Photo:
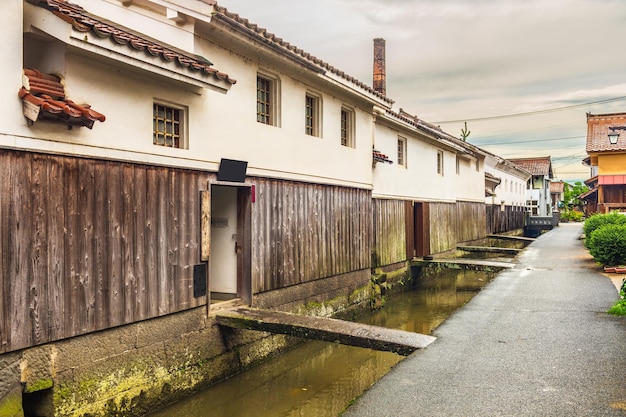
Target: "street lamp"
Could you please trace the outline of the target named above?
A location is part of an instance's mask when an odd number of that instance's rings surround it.
[[[610,126],[609,129],[608,137],[610,142],[610,144],[617,144],[620,135],[619,132],[615,132],[621,130],[626,130],[626,126]]]

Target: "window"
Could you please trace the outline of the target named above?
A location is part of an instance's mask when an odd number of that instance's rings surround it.
[[[341,145],[348,147],[355,147],[354,140],[354,112],[347,108],[343,107],[341,110],[340,121],[341,126],[340,130],[341,140]]]
[[[320,98],[311,94],[306,94],[305,101],[305,134],[313,136],[320,136]]]
[[[397,144],[397,163],[398,165],[406,168],[407,164],[406,157],[406,148],[407,144],[406,142],[406,138],[400,137],[398,137]]]
[[[182,148],[184,144],[183,128],[184,110],[180,108],[177,108],[162,104],[154,103],[153,106],[153,141],[154,145],[177,148]]]
[[[437,151],[437,174],[441,175],[442,177],[444,174],[444,161],[443,157],[444,157],[443,151],[439,151],[441,150]]]
[[[459,157],[457,155],[456,160],[456,174],[459,175],[460,175],[461,171],[461,162]]]
[[[278,80],[262,75],[257,75],[257,122],[273,126],[277,126],[278,113]]]
[[[479,172],[480,168],[480,161],[477,159],[475,163],[475,168],[476,172]]]

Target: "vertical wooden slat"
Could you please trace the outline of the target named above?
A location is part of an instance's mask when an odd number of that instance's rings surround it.
[[[107,235],[108,239],[107,247],[107,251],[110,264],[109,273],[110,286],[109,297],[109,303],[110,325],[114,326],[119,325],[124,323],[125,306],[124,301],[124,268],[122,248],[122,198],[121,194],[122,170],[120,166],[116,164],[108,164],[107,169],[108,180],[107,183],[108,219],[109,218]]]
[[[94,164],[81,160],[78,165],[78,192],[77,221],[78,219],[77,240],[78,258],[77,273],[80,295],[84,303],[83,309],[84,313],[82,320],[80,333],[96,330],[96,314],[95,310],[96,284],[94,270],[94,241],[93,228],[94,230],[95,195],[93,191],[95,186],[94,175]]]
[[[146,264],[146,272],[147,312],[148,317],[157,317],[160,313],[160,276],[159,274],[161,266],[160,252],[159,225],[160,218],[159,211],[163,204],[159,185],[162,181],[158,180],[161,176],[156,168],[148,168],[146,174],[146,201],[145,220]]]
[[[61,157],[51,158],[48,164],[48,176],[45,191],[48,201],[47,216],[48,240],[47,264],[48,268],[48,309],[50,334],[48,340],[58,340],[66,335],[67,327],[62,313],[65,309],[64,294],[67,289],[65,282],[66,272],[64,260],[65,246],[64,228],[65,212],[65,193],[58,189],[58,184],[63,184],[64,167]]]
[[[32,159],[31,174],[31,190],[22,190],[25,194],[30,191],[32,210],[32,235],[31,272],[29,276],[29,284],[30,288],[29,297],[30,315],[32,330],[32,339],[34,344],[41,344],[49,339],[50,324],[48,298],[48,276],[47,213],[49,209],[47,197],[47,161],[36,156]]]
[[[0,232],[0,260],[0,289],[2,292],[0,299],[0,352],[7,352],[10,348],[11,338],[10,336],[11,326],[10,326],[12,291],[11,287],[14,280],[11,279],[9,265],[13,263],[12,259],[13,255],[10,242],[12,241],[13,230],[10,228],[9,215],[10,200],[12,187],[10,170],[16,168],[15,162],[11,160],[11,153],[0,149]]]
[[[134,185],[134,168],[130,165],[123,165],[120,174],[121,175],[120,182],[121,188],[120,192],[121,202],[120,232],[121,244],[121,251],[120,256],[122,265],[121,269],[123,278],[122,281],[123,285],[122,290],[123,302],[124,306],[123,311],[123,319],[125,323],[134,321],[136,316],[134,316],[136,300],[136,277],[134,269],[134,253],[135,229],[133,225],[134,217],[134,208],[132,200]]]
[[[147,209],[146,205],[147,195],[149,191],[146,186],[146,167],[139,166],[134,169],[132,202],[133,206],[132,214],[133,213],[131,225],[134,237],[133,244],[134,251],[132,261],[135,278],[135,299],[133,315],[136,320],[142,320],[149,317],[148,308],[148,300],[146,276],[147,261],[146,252],[146,216]]]
[[[10,299],[9,327],[11,332],[11,346],[14,348],[18,346],[29,346],[33,343],[29,314],[28,295],[30,290],[28,285],[31,233],[30,227],[31,221],[29,214],[31,211],[29,189],[30,191],[30,159],[24,158],[14,158],[16,168],[9,173],[11,200],[9,211],[9,224],[13,225],[10,235],[13,239],[10,249],[13,253],[9,263],[9,279],[13,281],[11,286]]]
[[[93,224],[94,232],[94,267],[95,269],[93,275],[96,282],[95,304],[96,316],[96,329],[100,330],[109,327],[110,323],[111,281],[111,255],[109,251],[109,241],[108,237],[109,227],[109,220],[108,179],[108,167],[105,162],[95,163],[94,172],[94,182],[93,191],[96,199],[95,203]]]

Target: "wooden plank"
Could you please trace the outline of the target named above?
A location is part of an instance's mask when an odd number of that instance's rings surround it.
[[[515,267],[515,263],[504,262],[485,260],[460,258],[448,259],[439,258],[441,259],[425,260],[414,260],[410,262],[412,266],[428,267],[441,268],[462,269],[493,271],[497,272],[503,269],[510,269]]]
[[[201,191],[201,260],[207,262],[209,261],[210,257],[211,217],[210,190],[210,187],[207,188],[209,189]]]
[[[47,161],[35,155],[32,159],[30,196],[32,196],[32,233],[31,242],[32,246],[31,261],[31,271],[29,275],[30,291],[29,301],[33,343],[40,344],[48,340],[50,328],[48,313],[49,309],[48,300],[48,255],[47,234],[48,230],[47,219],[47,213],[49,209],[47,191]]]
[[[94,217],[93,222],[95,241],[94,254],[95,258],[94,267],[94,278],[96,282],[95,306],[96,312],[96,328],[99,330],[108,328],[110,324],[110,294],[111,286],[110,275],[111,267],[108,236],[109,228],[109,220],[108,181],[108,167],[106,163],[101,162],[96,164],[94,171],[95,178],[93,191],[96,198]]]
[[[328,318],[305,316],[282,312],[239,307],[234,309],[222,310],[216,314],[216,322],[223,326],[283,334],[303,338],[344,344],[377,350],[394,352],[403,355],[407,355],[418,349],[425,348],[434,341],[435,337],[423,334]]]
[[[485,246],[457,245],[457,249],[468,252],[476,252],[491,253],[511,255],[516,256],[522,249]]]
[[[510,240],[524,242],[531,242],[536,240],[536,238],[535,238],[520,236],[504,235],[494,234],[488,234],[487,237],[492,238],[506,240]]]

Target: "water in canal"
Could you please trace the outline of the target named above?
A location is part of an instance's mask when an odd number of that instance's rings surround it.
[[[386,373],[403,358],[396,354],[324,342],[312,341],[303,344],[290,351],[216,385],[152,415],[154,417],[224,417],[253,416],[257,417],[298,416],[335,417],[354,399]],[[452,313],[471,299],[494,275],[483,272],[455,270],[444,270],[433,281],[423,284],[415,290],[401,293],[388,300],[384,308],[362,318],[361,322],[426,334],[430,333]]]

